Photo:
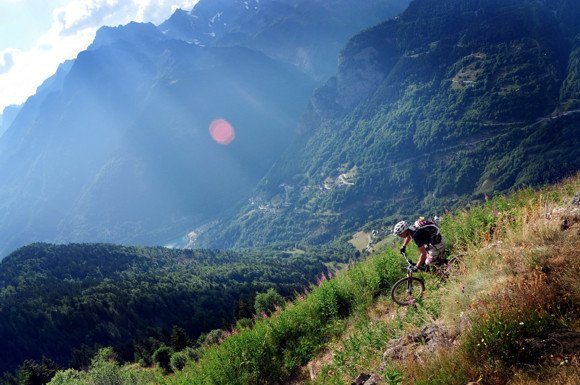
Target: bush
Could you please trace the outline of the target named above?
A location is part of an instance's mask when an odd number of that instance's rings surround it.
[[[282,307],[285,302],[284,298],[279,294],[272,287],[265,293],[260,293],[256,295],[254,307],[255,307],[256,314],[260,315],[263,314],[269,315],[273,313],[277,307]]]
[[[164,370],[165,373],[172,373],[171,361],[171,357],[174,351],[170,347],[166,346],[162,346],[154,352],[152,356],[153,362],[157,364],[160,368]]]
[[[200,335],[198,339],[198,341],[199,345],[204,346],[214,345],[219,343],[224,337],[225,333],[225,331],[221,329],[215,329],[209,332],[210,333]]]
[[[188,358],[186,353],[184,352],[177,352],[172,355],[170,360],[171,368],[175,371],[181,371],[185,366]]]
[[[182,351],[186,356],[188,360],[198,361],[200,354],[198,349],[192,347],[188,347]]]

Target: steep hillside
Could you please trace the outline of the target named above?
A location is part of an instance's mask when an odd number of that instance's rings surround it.
[[[5,188],[0,192],[2,211],[0,245],[3,252],[31,241],[111,241],[152,245],[159,244],[198,222],[243,199],[295,135],[295,123],[314,84],[304,75],[259,53],[242,48],[201,48],[166,38],[152,25],[131,24],[109,32],[101,31],[90,49],[80,54],[67,72],[58,73],[47,91],[30,99],[0,142],[0,181]],[[208,131],[212,121],[225,118],[235,130],[233,141],[226,146],[215,142]],[[285,89],[284,93],[272,93],[273,88]]]
[[[398,216],[419,212],[435,214],[475,198],[520,186],[541,184],[559,179],[580,169],[580,147],[578,129],[580,120],[578,54],[580,47],[580,4],[575,1],[497,0],[455,1],[415,0],[402,15],[353,37],[342,52],[337,76],[316,92],[302,126],[303,135],[262,181],[251,204],[246,205],[234,219],[227,218],[218,232],[210,232],[200,238],[200,243],[223,246],[260,244],[276,241],[305,242],[323,242],[345,231],[354,231],[370,221],[383,217],[394,222]]]

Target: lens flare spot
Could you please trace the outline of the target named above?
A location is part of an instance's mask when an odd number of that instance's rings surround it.
[[[226,145],[230,144],[235,138],[235,131],[233,127],[227,120],[219,118],[212,121],[209,127],[209,132],[213,140],[219,144]]]

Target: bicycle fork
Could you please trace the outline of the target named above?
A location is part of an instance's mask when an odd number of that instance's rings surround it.
[[[407,282],[407,290],[406,292],[408,296],[412,296],[413,285],[412,272],[409,271],[407,274],[408,279]]]

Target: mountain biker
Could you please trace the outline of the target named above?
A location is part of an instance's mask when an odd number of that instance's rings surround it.
[[[442,261],[445,247],[444,240],[436,223],[421,218],[412,225],[405,221],[401,221],[394,226],[393,233],[404,239],[400,252],[405,253],[407,245],[413,240],[419,248],[420,256],[416,264],[417,269],[424,264],[431,265]]]

